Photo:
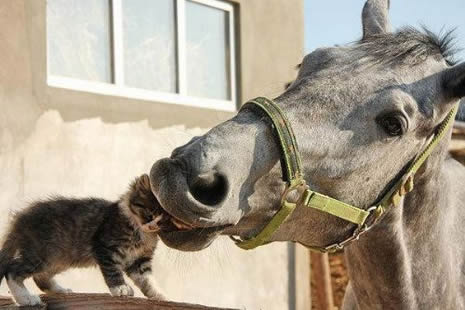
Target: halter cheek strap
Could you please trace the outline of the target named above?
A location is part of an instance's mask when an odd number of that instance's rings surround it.
[[[458,109],[458,104],[451,110],[438,128],[432,140],[427,146],[416,158],[406,171],[376,205],[365,210],[351,205],[311,190],[305,181],[302,171],[300,154],[293,130],[285,115],[275,102],[264,97],[260,97],[249,101],[241,109],[253,109],[259,108],[270,120],[280,147],[281,155],[281,164],[283,172],[283,179],[286,183],[286,188],[282,196],[280,209],[260,233],[250,239],[244,240],[235,237],[231,237],[241,249],[253,249],[261,245],[271,242],[271,236],[292,213],[298,206],[309,207],[332,215],[357,225],[351,236],[344,240],[324,247],[308,246],[312,250],[323,252],[333,252],[341,249],[374,226],[390,205],[397,206],[404,195],[413,190],[414,175],[429,156],[453,123],[455,115]],[[297,193],[298,199],[291,199]]]

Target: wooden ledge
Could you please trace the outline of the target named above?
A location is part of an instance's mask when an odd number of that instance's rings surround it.
[[[7,305],[8,306],[14,305],[13,300],[9,297],[4,296],[0,296],[0,309],[4,309]]]
[[[77,294],[71,294],[41,295],[41,299],[48,306],[36,307],[20,307],[16,306],[10,297],[0,296],[0,310],[8,309],[35,310],[43,309],[54,310],[85,310],[89,309],[110,310],[170,310],[233,310],[235,309],[218,308],[192,304],[163,301],[157,301],[144,298],[126,297],[113,297],[108,294]]]

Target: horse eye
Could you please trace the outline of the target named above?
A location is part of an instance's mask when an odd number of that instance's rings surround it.
[[[402,114],[398,113],[391,113],[389,114],[383,115],[377,118],[377,122],[389,136],[400,136],[404,134],[406,132],[407,128],[407,122],[405,118]]]

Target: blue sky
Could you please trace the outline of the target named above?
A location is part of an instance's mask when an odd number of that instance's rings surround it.
[[[362,34],[361,21],[361,12],[365,0],[305,0],[305,52],[308,53],[317,47],[326,46],[331,46],[335,44],[343,44],[352,42],[360,38]],[[449,29],[456,27],[457,47],[465,49],[465,0],[391,0],[390,18],[394,29],[398,28],[405,25],[411,25],[415,26],[424,25],[435,32],[439,32],[442,28]],[[456,55],[458,59],[465,60],[465,50]]]

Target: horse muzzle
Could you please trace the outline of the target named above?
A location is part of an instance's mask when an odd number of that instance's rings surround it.
[[[175,219],[193,228],[192,229],[172,232],[161,232],[160,237],[168,246],[178,249],[188,251],[199,250],[206,247],[227,227],[238,222],[226,215],[224,204],[228,198],[229,188],[228,181],[225,175],[215,170],[211,170],[205,173],[197,174],[189,173],[194,170],[187,165],[185,160],[180,158],[166,158],[158,161],[153,165],[150,174],[150,178],[152,190],[164,210]]]

